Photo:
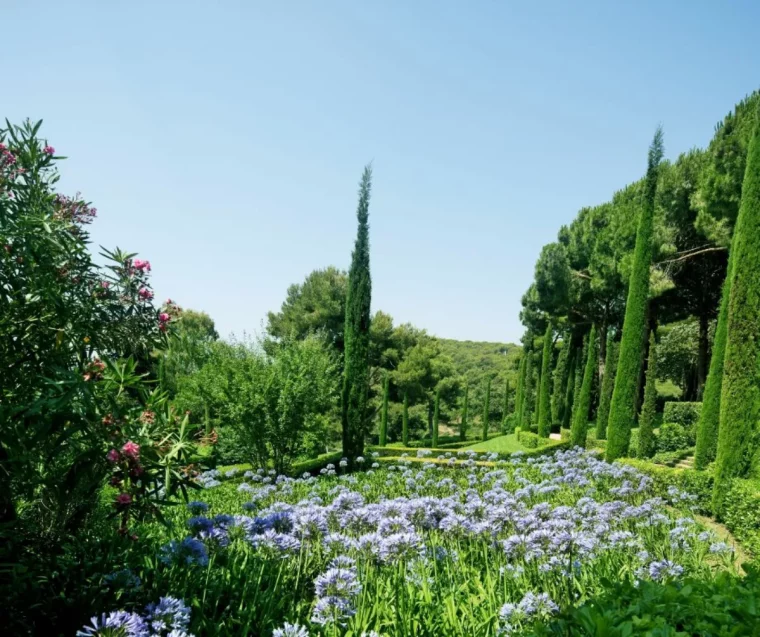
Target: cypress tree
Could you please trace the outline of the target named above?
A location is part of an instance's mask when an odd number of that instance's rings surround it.
[[[732,478],[745,476],[757,468],[757,456],[758,420],[760,416],[760,385],[758,381],[758,367],[760,363],[760,257],[760,112],[758,110],[754,133],[748,148],[741,200],[732,246],[733,251],[728,309],[728,317],[720,407],[720,413],[713,497],[713,510],[720,513],[724,495]]]
[[[697,425],[697,431],[695,455],[695,469],[704,469],[714,460],[717,451],[721,396],[728,321],[728,313],[733,249],[729,254],[729,263],[725,280],[723,284],[720,309],[715,332],[708,376],[705,384],[702,408]]]
[[[505,382],[504,398],[504,402],[502,418],[501,431],[502,434],[506,434],[508,425],[507,421],[509,413],[509,382],[508,378]]]
[[[524,396],[525,377],[526,357],[525,352],[523,352],[518,369],[518,378],[516,392],[514,410],[517,428],[521,426],[521,413]]]
[[[549,321],[544,337],[539,397],[538,410],[538,435],[544,438],[548,438],[551,432],[550,380],[550,376],[552,353],[552,345],[553,327]]]
[[[557,364],[553,373],[553,389],[551,403],[552,424],[560,424],[563,417],[566,379],[569,367],[569,353],[570,349],[569,342],[563,338],[563,345],[557,360]]]
[[[571,411],[571,429],[573,424],[579,402],[583,379],[583,374],[585,370],[585,362],[587,355],[588,342],[586,337],[584,340],[583,345],[578,351],[578,356],[575,369],[575,374],[573,388],[573,407]]]
[[[619,358],[610,409],[606,458],[611,461],[626,454],[629,446],[631,425],[635,417],[638,379],[643,351],[649,289],[650,269],[652,257],[652,241],[658,169],[663,153],[662,132],[658,127],[649,150],[643,205],[639,217],[632,269],[629,280],[629,285]]]
[[[597,412],[596,431],[596,436],[597,440],[602,440],[606,439],[610,405],[614,385],[618,354],[619,350],[618,344],[610,339],[607,345],[607,350],[605,360],[605,369],[600,394],[600,398],[599,407]]]
[[[371,287],[368,216],[371,186],[371,169],[368,165],[364,170],[360,184],[357,212],[358,230],[348,278],[346,301],[344,338],[344,361],[342,399],[342,438],[343,454],[352,461],[363,454],[369,379],[370,310],[371,298]]]
[[[433,448],[437,448],[438,443],[439,425],[439,412],[440,392],[440,388],[436,390],[434,408],[433,426],[431,443]]]
[[[575,377],[575,369],[578,363],[579,354],[577,352],[568,355],[570,361],[564,391],[565,395],[563,416],[562,421],[562,427],[569,430],[572,420],[573,404]]]
[[[483,431],[482,438],[484,441],[488,439],[489,422],[490,408],[490,401],[491,379],[487,378],[485,398],[483,410]]]
[[[408,389],[405,389],[404,394],[403,404],[402,427],[402,442],[404,447],[408,447],[409,439],[408,416]]]
[[[460,438],[462,441],[466,440],[467,427],[468,413],[468,397],[469,387],[467,384],[465,387],[464,402],[462,415],[461,419],[460,430]]]
[[[597,365],[596,334],[596,327],[593,326],[590,333],[588,343],[586,363],[582,379],[582,383],[574,415],[571,431],[571,439],[573,446],[585,447],[586,443],[588,420],[588,416],[591,404],[591,397]]]
[[[656,330],[652,329],[650,334],[648,360],[646,375],[646,380],[643,404],[639,420],[639,433],[637,454],[639,458],[650,458],[655,452],[655,441],[653,429],[656,407],[656,377],[657,373],[655,335]]]
[[[531,401],[532,389],[533,367],[533,352],[526,352],[525,375],[522,404],[521,405],[520,422],[521,430],[529,430],[531,423],[531,419],[533,406]]]
[[[383,447],[387,445],[387,431],[388,415],[389,393],[389,374],[386,374],[384,379],[383,398],[381,417],[381,422],[379,440],[379,445]]]

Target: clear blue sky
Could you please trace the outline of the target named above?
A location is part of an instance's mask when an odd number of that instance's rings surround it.
[[[667,157],[709,142],[715,123],[760,83],[759,1],[531,2],[442,0],[210,2],[177,1],[85,2],[5,0],[2,11],[3,53],[2,114],[13,120],[44,118],[43,133],[67,160],[61,164],[63,191],[84,193],[100,211],[91,233],[96,244],[133,250],[152,262],[157,294],[211,314],[222,334],[258,331],[267,311],[279,308],[289,284],[301,281],[310,270],[332,264],[347,268],[354,239],[357,184],[364,164],[373,160],[374,188],[370,212],[373,306],[446,338],[513,341],[520,337],[520,297],[530,283],[539,249],[583,206],[602,202],[644,172],[647,147],[657,124],[663,123]]]

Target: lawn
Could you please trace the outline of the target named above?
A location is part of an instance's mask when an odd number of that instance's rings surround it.
[[[517,434],[507,434],[509,435],[497,436],[486,441],[482,441],[475,444],[464,447],[465,450],[484,451],[488,451],[502,453],[511,453],[519,451],[526,451],[530,450],[517,441]],[[556,444],[556,441],[552,441],[552,444]]]

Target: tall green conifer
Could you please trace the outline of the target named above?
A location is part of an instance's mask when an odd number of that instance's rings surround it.
[[[760,110],[756,115],[754,133],[749,144],[739,212],[734,233],[730,271],[731,277],[724,365],[720,405],[720,414],[713,497],[713,509],[721,513],[723,500],[731,479],[759,473],[758,422],[760,418],[760,384],[758,380],[760,365],[760,253]]]
[[[434,410],[433,423],[432,438],[431,442],[433,448],[437,448],[438,444],[439,426],[439,420],[440,388],[437,388],[435,396]]]
[[[610,405],[614,386],[619,348],[617,343],[610,338],[607,345],[604,374],[601,387],[599,407],[597,411],[596,432],[596,439],[601,440],[606,439]]]
[[[538,412],[538,436],[548,439],[551,432],[551,404],[550,395],[551,377],[552,345],[553,327],[549,321],[544,337],[539,397]]]
[[[596,326],[591,329],[588,339],[587,356],[582,379],[582,385],[580,390],[572,425],[571,432],[571,439],[573,446],[586,447],[588,419],[591,401],[594,378],[597,370],[598,360],[596,344]]]
[[[516,424],[517,428],[521,426],[521,421],[522,407],[524,399],[525,381],[526,355],[525,350],[524,350],[519,363],[517,384],[514,409]]]
[[[521,430],[527,430],[530,428],[533,408],[532,399],[533,371],[533,352],[526,352],[525,377],[522,402],[521,407],[520,422]]]
[[[565,394],[564,403],[564,408],[562,420],[562,428],[569,429],[572,423],[573,404],[575,381],[576,374],[575,373],[576,368],[579,363],[580,354],[580,350],[569,354],[569,363],[565,386],[564,390]],[[570,347],[569,342],[567,347]]]
[[[553,388],[551,400],[551,406],[552,424],[560,424],[563,418],[566,383],[567,374],[569,369],[569,355],[570,347],[567,341],[567,335],[563,336],[562,348],[558,357],[557,364],[552,375],[553,377]]]
[[[352,463],[356,457],[363,455],[366,420],[366,412],[369,384],[369,357],[371,289],[369,239],[369,226],[368,222],[372,169],[366,166],[360,184],[358,206],[357,210],[358,230],[348,278],[344,335],[344,361],[342,399],[342,439],[343,453]]]
[[[389,403],[389,374],[386,373],[384,380],[383,393],[383,400],[381,416],[381,422],[379,438],[379,445],[383,447],[387,444],[388,407]]]
[[[510,386],[508,378],[505,382],[504,399],[501,428],[501,433],[506,435],[508,427],[509,406],[509,402]]]
[[[628,292],[617,371],[610,409],[606,458],[611,461],[626,454],[628,450],[631,426],[635,418],[635,414],[639,374],[644,344],[652,253],[652,241],[658,170],[663,153],[662,131],[658,127],[649,150],[643,205],[639,217],[633,263],[629,280]]]
[[[402,442],[404,447],[408,447],[409,441],[408,411],[408,389],[405,389],[404,394],[403,403],[402,426]]]
[[[465,384],[465,389],[463,409],[461,418],[460,429],[460,438],[462,441],[466,440],[468,419],[468,400],[469,386]]]
[[[644,400],[639,420],[639,431],[637,456],[641,458],[649,458],[655,453],[655,439],[653,429],[656,410],[656,400],[657,396],[656,385],[657,368],[655,334],[656,330],[652,329],[650,334]]]

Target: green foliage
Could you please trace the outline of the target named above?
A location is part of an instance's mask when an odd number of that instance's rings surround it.
[[[694,447],[688,447],[674,451],[664,451],[656,453],[652,456],[651,461],[656,464],[663,464],[671,466],[675,466],[680,461],[694,453]]]
[[[755,131],[749,146],[740,207],[732,246],[734,266],[731,271],[731,278],[725,356],[720,406],[720,420],[716,460],[715,501],[719,503],[730,478],[736,476],[746,476],[753,468],[758,447],[758,421],[760,417],[760,386],[757,381],[760,358],[760,325],[757,319],[760,314],[760,115],[756,115]]]
[[[490,408],[490,400],[491,380],[489,377],[486,381],[486,387],[482,418],[482,438],[484,441],[488,439]]]
[[[671,401],[664,404],[663,419],[666,422],[677,423],[683,425],[687,429],[694,429],[700,417],[702,409],[702,402],[679,402]]]
[[[526,429],[530,428],[533,408],[533,352],[526,350],[525,355],[526,359],[524,372],[525,376],[523,387],[523,394],[521,404],[520,416],[519,420],[521,428]]]
[[[714,339],[709,371],[703,394],[703,406],[697,426],[695,465],[698,469],[704,469],[714,460],[717,451],[721,393],[723,377],[725,349],[728,323],[728,310],[730,294],[731,269],[732,256],[730,256],[729,268],[726,280],[723,284],[720,308]]]
[[[744,548],[756,558],[760,558],[760,484],[756,481],[733,479],[722,500],[721,507],[721,518],[724,523],[741,543]]]
[[[544,337],[542,361],[542,367],[540,380],[538,414],[538,435],[544,438],[548,438],[551,431],[551,398],[550,396],[553,346],[552,348],[553,328],[549,322]]]
[[[434,448],[438,446],[439,428],[439,421],[440,399],[440,389],[437,389],[435,396],[435,401],[433,421],[432,438],[432,445]]]
[[[655,443],[654,430],[656,406],[656,393],[657,361],[655,337],[655,329],[650,334],[648,361],[643,405],[639,419],[639,428],[637,456],[641,458],[647,458],[652,456],[655,450]]]
[[[569,358],[571,348],[569,344],[566,340],[568,334],[564,334],[561,342],[561,346],[556,365],[552,375],[553,379],[553,387],[551,399],[551,416],[552,424],[560,424],[563,418],[565,406],[565,390],[567,381],[567,377],[570,369]]]
[[[465,441],[467,436],[468,414],[468,409],[469,387],[468,385],[465,386],[464,401],[462,412],[460,426],[460,439]]]
[[[652,637],[687,635],[754,635],[760,631],[760,606],[756,603],[760,592],[760,578],[755,570],[751,570],[747,577],[742,578],[723,572],[714,580],[688,578],[683,581],[660,583],[645,580],[634,584],[627,581],[610,581],[606,583],[604,594],[578,607],[570,609],[553,621],[537,623],[529,634],[540,636],[557,635],[624,637],[632,635]]]
[[[520,431],[517,435],[517,439],[522,446],[528,449],[534,449],[539,447],[541,442],[542,442],[540,437],[538,434],[527,431]]]
[[[402,436],[402,440],[404,447],[408,446],[409,442],[409,393],[407,389],[404,393],[403,405]]]
[[[609,412],[616,372],[619,349],[619,344],[610,338],[607,347],[605,359],[605,369],[600,393],[599,406],[597,411],[596,430],[596,439],[606,439],[609,416]]]
[[[630,458],[643,457],[647,457],[651,456],[654,450],[647,456],[642,456],[640,450],[641,446],[640,437],[640,428],[633,428],[631,432],[628,456],[626,456]],[[654,440],[654,436],[652,433],[652,437]]]
[[[572,405],[570,425],[571,430],[579,403],[580,395],[583,382],[583,376],[585,369],[585,364],[587,357],[588,339],[584,337],[583,347],[579,349],[577,353],[578,357],[575,368],[575,375],[573,381],[573,388]]]
[[[381,422],[379,438],[379,445],[384,447],[387,443],[388,423],[388,411],[389,389],[390,376],[386,373],[384,380],[383,401],[381,417]]]
[[[342,425],[343,453],[352,462],[363,453],[367,424],[367,405],[369,382],[370,319],[371,287],[368,214],[371,186],[371,168],[367,165],[362,176],[357,210],[358,228],[356,241],[349,272],[346,305],[344,341],[345,350],[344,361],[342,401]]]
[[[597,373],[597,364],[596,327],[593,326],[588,338],[587,356],[583,376],[582,385],[575,411],[571,431],[571,441],[574,446],[585,446],[588,426],[588,418],[591,405],[591,397],[594,379]]]
[[[564,405],[562,421],[562,427],[570,430],[572,423],[572,416],[574,404],[574,399],[576,379],[576,369],[579,364],[580,355],[580,351],[576,350],[570,359],[569,369],[566,381]],[[568,342],[568,347],[570,346]]]
[[[657,437],[657,452],[670,452],[685,449],[690,446],[688,434],[682,425],[674,423],[663,423],[659,429]]]
[[[645,195],[639,218],[633,265],[629,280],[629,288],[618,365],[610,410],[606,456],[609,461],[625,455],[628,451],[631,425],[634,421],[638,378],[643,348],[643,340],[649,291],[650,266],[652,259],[652,239],[658,168],[663,152],[662,131],[658,128],[649,151],[648,165],[645,183]]]
[[[503,434],[507,433],[508,426],[509,410],[509,405],[510,389],[509,380],[506,380],[504,388],[504,400],[502,413],[501,426],[501,433]]]
[[[516,424],[519,428],[522,422],[523,407],[524,401],[527,358],[527,350],[524,350],[523,356],[521,357],[519,365],[518,376],[515,400],[515,408]]]
[[[223,426],[216,429],[217,437],[217,443],[213,446],[214,452],[213,456],[217,465],[236,465],[246,463],[250,463],[251,459],[250,455],[246,449],[246,445],[237,427],[231,426]]]

